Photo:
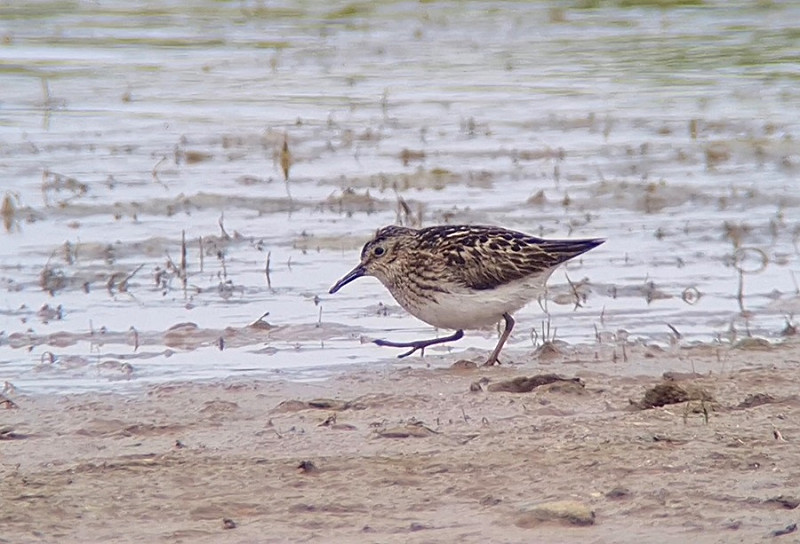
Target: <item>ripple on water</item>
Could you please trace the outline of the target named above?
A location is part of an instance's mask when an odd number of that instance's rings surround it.
[[[219,378],[235,374],[315,377],[348,365],[392,361],[395,354],[367,342],[385,336],[401,342],[435,333],[403,313],[377,281],[364,279],[331,298],[326,289],[355,263],[362,242],[384,224],[494,223],[544,236],[604,236],[609,242],[553,275],[548,300],[520,311],[509,349],[525,355],[548,333],[571,343],[733,343],[747,334],[777,339],[790,330],[798,311],[799,121],[797,75],[797,6],[765,6],[753,18],[750,3],[706,3],[703,9],[633,7],[565,8],[557,13],[535,2],[504,10],[484,4],[383,2],[363,11],[303,2],[292,8],[255,9],[240,4],[163,2],[156,15],[133,3],[6,7],[1,54],[5,92],[0,116],[0,154],[5,180],[0,211],[5,229],[0,246],[0,377],[34,390],[116,389],[167,380]],[[490,349],[496,339],[491,332],[475,332],[451,349]],[[767,266],[736,268],[741,255],[762,258]]]

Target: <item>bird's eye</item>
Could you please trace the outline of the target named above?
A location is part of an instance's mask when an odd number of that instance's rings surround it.
[[[374,248],[373,253],[376,256],[381,256],[385,253],[385,249],[382,247],[378,246]]]

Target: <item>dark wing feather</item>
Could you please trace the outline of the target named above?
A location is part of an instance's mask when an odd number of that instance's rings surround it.
[[[561,240],[548,240],[496,227],[470,226],[442,226],[423,229],[418,233],[421,246],[431,254],[444,256],[446,267],[460,271],[460,277],[466,287],[481,290],[494,288],[505,283],[542,273],[603,243],[603,239]]]

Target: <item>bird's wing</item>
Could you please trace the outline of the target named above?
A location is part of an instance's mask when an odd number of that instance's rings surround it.
[[[467,288],[483,290],[495,288],[500,285],[527,277],[538,275],[601,244],[604,240],[598,239],[566,240],[546,240],[518,232],[492,227],[460,226],[437,232],[437,236],[427,237],[430,254],[442,256],[448,269],[457,271],[458,278]]]

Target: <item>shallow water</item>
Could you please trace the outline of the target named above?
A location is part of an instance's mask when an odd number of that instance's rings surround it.
[[[346,365],[394,361],[395,351],[359,341],[378,337],[405,340],[433,335],[434,330],[403,313],[376,280],[362,279],[330,297],[326,289],[357,262],[360,246],[376,228],[387,224],[494,223],[544,236],[605,237],[609,241],[553,275],[547,307],[555,336],[570,343],[615,342],[623,338],[658,343],[708,341],[729,343],[749,334],[776,340],[800,308],[798,246],[800,235],[800,119],[799,6],[749,2],[726,2],[656,8],[629,2],[588,9],[545,3],[386,2],[358,4],[219,2],[112,3],[33,2],[0,6],[0,164],[5,232],[0,235],[0,377],[31,391],[119,388],[166,380],[278,374],[303,379]],[[521,359],[540,339],[544,313],[535,302],[520,312],[508,353]],[[474,331],[451,349],[491,348],[497,336]],[[284,182],[280,153],[285,138],[292,156],[288,182]],[[567,276],[585,298],[576,308]],[[738,256],[745,269],[740,307]],[[185,236],[185,268],[181,263],[182,232]]]

